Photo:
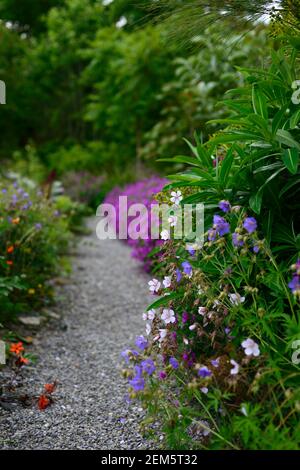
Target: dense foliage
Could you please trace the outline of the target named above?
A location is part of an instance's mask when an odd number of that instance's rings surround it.
[[[168,177],[174,181],[158,199],[168,201],[169,191],[180,188],[176,203],[205,203],[205,244],[186,249],[185,241],[170,240],[164,244],[160,275],[164,281],[156,278],[149,282],[150,292],[163,296],[148,307],[145,314],[147,339],[143,336],[137,338],[136,345],[140,351],[128,350],[122,356],[135,367],[127,369],[132,399],[137,393],[149,409],[150,421],[159,415],[164,425],[167,446],[174,448],[299,449],[299,367],[295,350],[300,335],[299,320],[300,281],[299,258],[300,253],[299,200],[297,196],[299,189],[299,101],[294,84],[299,72],[298,51],[288,45],[272,55],[272,65],[268,68],[245,72],[247,85],[231,91],[232,98],[225,101],[231,113],[229,118],[221,121],[226,127],[204,143],[189,144],[194,156],[174,157],[174,163],[183,162],[189,167],[184,171]]]

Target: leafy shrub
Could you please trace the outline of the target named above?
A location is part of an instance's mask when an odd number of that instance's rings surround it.
[[[180,188],[184,197],[182,203],[205,203],[205,241],[202,248],[186,251],[184,243],[173,240],[164,244],[160,275],[165,276],[162,282],[157,278],[150,282],[150,291],[163,296],[151,305],[143,316],[147,322],[146,332],[150,338],[137,337],[136,345],[140,352],[129,350],[123,353],[125,360],[133,365],[126,370],[133,398],[138,394],[149,410],[148,424],[159,416],[163,423],[167,444],[170,448],[259,449],[299,449],[300,436],[299,415],[300,405],[299,382],[300,371],[293,354],[295,345],[300,338],[300,268],[299,199],[297,195],[299,188],[299,104],[295,99],[293,83],[299,73],[295,49],[289,57],[285,50],[272,54],[272,64],[269,70],[246,71],[247,83],[245,87],[232,91],[234,98],[226,101],[233,115],[223,122],[228,126],[203,144],[196,138],[196,145],[189,144],[194,156],[174,157],[173,162],[188,165],[187,170],[169,177],[173,182],[168,188]]]

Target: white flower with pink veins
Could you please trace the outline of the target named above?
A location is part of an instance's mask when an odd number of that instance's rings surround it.
[[[150,291],[153,292],[158,292],[161,286],[161,284],[157,279],[153,279],[148,282],[149,288]]]
[[[163,310],[162,314],[161,319],[166,323],[164,324],[175,323],[176,319],[174,311],[171,309],[163,309]]]
[[[241,344],[244,349],[244,351],[247,356],[251,356],[252,355],[256,357],[260,355],[260,350],[258,345],[255,341],[250,338],[248,338],[241,343]]]

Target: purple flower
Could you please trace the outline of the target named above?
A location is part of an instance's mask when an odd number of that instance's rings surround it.
[[[158,375],[158,376],[160,380],[164,380],[167,376],[166,372],[164,371],[160,371]]]
[[[232,330],[228,327],[224,327],[226,328],[224,330],[226,335],[228,335],[231,331]]]
[[[198,371],[198,375],[203,378],[209,377],[213,374],[212,373],[206,366],[201,367]]]
[[[252,217],[249,217],[245,219],[243,223],[243,227],[245,228],[248,233],[252,233],[256,231],[257,227],[257,223],[256,219]]]
[[[189,316],[187,312],[183,312],[182,317],[182,322],[185,323],[188,321],[189,317]]]
[[[296,295],[300,293],[300,276],[296,275],[295,275],[291,281],[289,282],[288,286],[291,290],[294,295]]]
[[[42,224],[40,223],[36,223],[35,225],[35,229],[39,231],[40,230],[42,229]]]
[[[2,193],[4,194],[7,193],[7,189],[3,188],[5,189],[2,189]]]
[[[219,204],[219,208],[225,213],[229,212],[231,208],[231,206],[229,202],[230,201],[222,200]]]
[[[129,380],[129,384],[132,386],[135,391],[141,391],[143,390],[145,386],[145,382],[144,378],[138,375],[136,375],[133,379]]]
[[[192,274],[192,267],[188,261],[183,261],[181,265],[185,274],[187,274],[189,276],[193,275]]]
[[[191,256],[194,256],[196,252],[195,249],[194,249],[190,247],[188,247],[187,250]]]
[[[218,215],[214,215],[213,219],[213,223],[215,228],[220,236],[222,236],[230,232],[230,227],[228,222],[222,217]]]
[[[257,254],[260,250],[260,247],[258,245],[254,245],[253,248],[253,252]]]
[[[176,358],[172,357],[169,360],[169,362],[173,369],[178,369],[179,365],[179,364]]]
[[[182,278],[182,274],[180,270],[178,268],[176,271],[176,276],[178,284],[180,282]]]
[[[208,240],[211,241],[215,241],[216,237],[216,231],[212,229],[209,229],[208,232]]]
[[[136,340],[135,343],[138,348],[142,350],[145,350],[147,348],[148,344],[147,340],[142,335],[137,337],[136,336]]]
[[[240,247],[244,245],[244,241],[241,239],[239,239],[240,235],[238,233],[234,232],[232,235],[233,246],[234,245],[236,247]]]
[[[216,359],[211,360],[211,362],[212,366],[217,368],[218,366],[219,368],[219,360],[218,358]]]
[[[147,373],[148,375],[152,375],[156,368],[152,359],[149,358],[141,362],[141,365],[143,372]]]

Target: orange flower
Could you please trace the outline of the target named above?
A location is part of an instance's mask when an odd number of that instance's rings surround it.
[[[46,397],[47,396],[43,394],[41,395],[40,396],[38,400],[38,406],[40,410],[44,410],[45,408],[49,406],[50,402],[50,400]]]
[[[21,364],[23,364],[27,365],[29,363],[29,359],[22,356],[19,358]]]
[[[16,365],[20,367],[23,365],[27,365],[29,363],[29,359],[26,358],[22,356],[19,356],[16,361]]]
[[[12,266],[13,265],[13,261],[9,260],[6,261],[6,262],[8,266]]]
[[[8,254],[13,253],[14,250],[14,246],[12,245],[7,248],[7,253],[10,253]]]
[[[19,224],[20,220],[20,218],[18,217],[13,219],[12,220],[12,224],[16,224],[15,225]]]
[[[22,351],[24,351],[23,343],[21,342],[17,342],[19,343],[11,343],[10,350],[11,353],[15,353],[16,355],[20,355]]]
[[[44,387],[47,393],[51,394],[52,393],[53,393],[56,387],[57,383],[55,382],[51,384],[45,384]]]

